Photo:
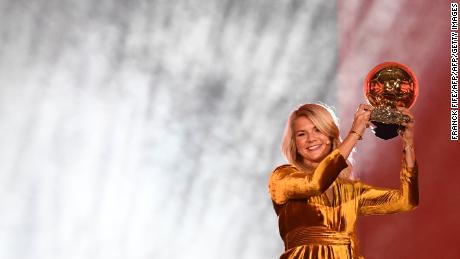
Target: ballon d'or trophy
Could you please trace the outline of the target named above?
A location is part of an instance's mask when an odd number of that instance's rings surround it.
[[[370,121],[374,126],[372,130],[377,137],[387,140],[398,136],[398,131],[403,129],[402,123],[410,121],[410,118],[397,110],[398,106],[409,108],[413,106],[418,95],[419,86],[416,78],[412,71],[405,65],[395,62],[385,62],[378,65],[369,72],[364,82],[364,92],[365,96],[371,105],[375,108],[371,114]]]

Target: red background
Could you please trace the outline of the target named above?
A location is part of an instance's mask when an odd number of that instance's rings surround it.
[[[351,99],[341,99],[341,111],[340,118],[352,118],[358,104],[364,101],[361,89],[362,81],[368,71],[374,66],[384,61],[393,60],[406,64],[415,72],[420,83],[420,91],[418,99],[412,110],[416,117],[416,134],[415,138],[416,154],[419,167],[420,206],[412,212],[391,215],[362,217],[359,222],[359,230],[361,253],[367,258],[460,258],[459,232],[460,228],[458,222],[460,218],[459,198],[460,190],[460,141],[450,141],[450,1],[401,1],[397,12],[383,30],[377,18],[375,26],[368,26],[376,11],[377,1],[362,1],[362,4],[350,7],[346,1],[338,1],[339,49],[339,96],[349,94],[350,90],[355,93]],[[384,141],[367,132],[363,141],[359,143],[355,159],[355,170],[363,181],[376,186],[395,188],[399,188],[399,172],[402,146],[399,139]],[[343,121],[342,128],[350,128],[351,120]]]

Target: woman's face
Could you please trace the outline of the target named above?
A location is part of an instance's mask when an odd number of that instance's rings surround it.
[[[328,136],[320,132],[312,122],[311,120],[304,116],[301,116],[296,119],[294,123],[294,127],[295,141],[297,149],[298,154],[300,154],[303,159],[303,162],[307,165],[316,165],[322,160],[330,153],[331,149],[331,142],[328,137]]]

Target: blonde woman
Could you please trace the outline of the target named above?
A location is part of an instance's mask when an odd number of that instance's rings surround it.
[[[361,104],[356,112],[352,126],[345,139],[341,141],[335,116],[328,107],[318,104],[305,104],[293,112],[289,117],[284,136],[282,150],[289,163],[278,167],[273,171],[269,181],[269,191],[278,220],[280,234],[286,249],[279,259],[310,258],[362,258],[358,252],[355,232],[358,216],[364,215],[393,213],[412,210],[418,205],[418,181],[413,138],[414,134],[414,118],[410,111],[404,108],[398,108],[401,112],[409,116],[411,121],[404,124],[405,130],[400,133],[403,144],[403,156],[400,174],[401,186],[399,190],[376,188],[350,178],[350,168],[347,160],[356,143],[361,139],[364,132],[369,126],[369,120],[372,106]]]

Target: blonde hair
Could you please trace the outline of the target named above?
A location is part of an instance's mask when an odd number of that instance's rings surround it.
[[[285,128],[282,145],[282,151],[289,163],[300,169],[308,170],[303,163],[299,152],[298,154],[295,140],[294,123],[296,119],[303,116],[309,119],[316,127],[319,131],[329,137],[332,145],[330,152],[338,147],[342,142],[339,133],[338,120],[331,108],[323,104],[312,103],[310,104],[304,104],[294,111],[293,111],[289,117]],[[350,171],[346,175],[342,174],[343,177],[350,178]]]

